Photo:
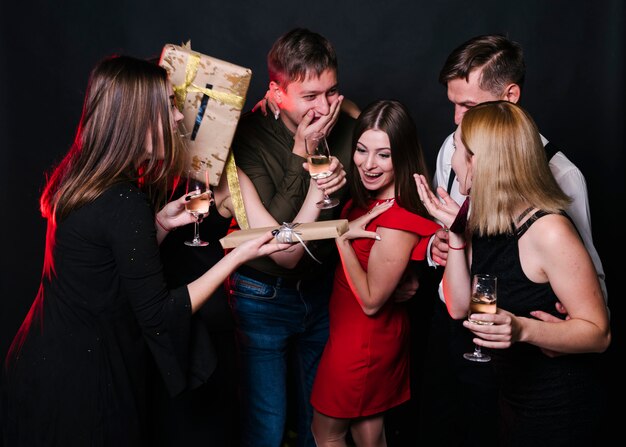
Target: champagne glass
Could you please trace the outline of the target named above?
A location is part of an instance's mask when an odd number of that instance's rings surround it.
[[[193,215],[196,219],[194,223],[194,236],[192,240],[183,242],[189,246],[198,247],[203,246],[207,246],[209,243],[200,239],[198,218],[200,214],[204,215],[208,214],[211,201],[211,192],[209,188],[209,171],[204,167],[187,171],[186,186],[186,194],[192,197],[185,205],[186,211]]]
[[[315,180],[325,178],[331,175],[330,167],[331,161],[329,148],[324,134],[320,132],[315,132],[305,137],[305,143],[310,177]],[[335,198],[330,198],[322,187],[324,198],[316,204],[318,208],[324,209],[333,208],[339,204],[339,200]]]
[[[491,325],[494,323],[470,319],[471,313],[482,313],[495,314],[497,307],[497,276],[489,274],[474,274],[472,281],[472,293],[470,301],[470,305],[468,315],[468,321],[478,324],[485,325]],[[463,354],[464,358],[471,361],[482,362],[489,362],[492,358],[487,354],[481,352],[481,347],[475,344],[473,352]]]

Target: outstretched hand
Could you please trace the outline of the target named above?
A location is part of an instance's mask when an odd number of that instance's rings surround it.
[[[446,227],[450,227],[454,221],[459,211],[460,207],[449,195],[442,187],[437,188],[437,192],[441,198],[441,201],[432,191],[424,175],[414,174],[414,177],[418,193],[422,202],[431,216],[432,216],[440,222]]]
[[[380,240],[380,236],[376,232],[370,231],[366,231],[365,228],[370,221],[393,206],[394,200],[390,199],[376,205],[363,215],[349,222],[349,230],[337,239],[344,241],[360,238],[367,238]]]
[[[288,243],[278,243],[271,230],[258,237],[246,241],[241,244],[232,250],[231,255],[237,257],[239,262],[243,264],[253,259],[264,256],[267,256],[279,251],[283,251],[292,247],[292,244]]]

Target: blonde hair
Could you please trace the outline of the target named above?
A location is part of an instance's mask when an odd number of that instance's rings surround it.
[[[472,108],[465,113],[461,125],[461,139],[468,152],[467,157],[474,156],[470,196],[472,203],[472,209],[468,222],[468,230],[483,235],[495,235],[512,231],[521,208],[534,207],[553,213],[563,212],[571,200],[560,188],[550,170],[546,154],[536,125],[528,113],[518,105],[505,101],[495,101],[481,104]]]

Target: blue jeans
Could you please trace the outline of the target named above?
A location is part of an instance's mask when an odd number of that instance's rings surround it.
[[[304,280],[291,287],[281,287],[280,280],[275,287],[235,272],[230,278],[230,302],[235,318],[240,359],[241,433],[241,447],[279,447],[282,443],[287,413],[287,361],[294,360],[295,379],[291,381],[295,385],[297,409],[297,446],[302,447],[314,447],[315,443],[311,432],[312,408],[309,399],[318,364],[328,337],[328,303],[332,287],[332,275],[318,277],[313,280]]]

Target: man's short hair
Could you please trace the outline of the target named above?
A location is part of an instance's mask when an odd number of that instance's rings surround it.
[[[333,46],[328,40],[319,34],[303,28],[295,28],[278,38],[268,53],[267,60],[270,81],[276,82],[284,89],[292,82],[305,80],[307,75],[315,73],[319,77],[326,69],[337,71],[337,57]]]
[[[439,75],[439,82],[446,86],[449,81],[461,78],[468,80],[471,72],[476,69],[481,69],[482,73],[479,83],[479,87],[496,95],[501,95],[507,85],[511,83],[517,84],[522,89],[525,77],[525,63],[521,45],[499,34],[477,36],[465,42],[450,53]]]

